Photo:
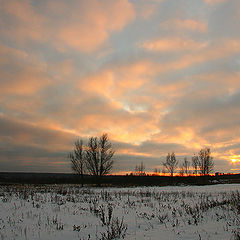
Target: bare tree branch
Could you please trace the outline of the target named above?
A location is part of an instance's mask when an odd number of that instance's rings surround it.
[[[115,152],[112,148],[112,146],[110,142],[107,134],[103,134],[99,139],[95,137],[96,138],[92,137],[89,139],[88,145],[86,151],[86,166],[90,174],[96,176],[100,176],[100,177],[107,174],[111,171],[113,164],[114,161],[112,159]]]
[[[177,158],[176,160],[175,154],[173,151],[171,155],[169,152],[166,158],[165,162],[162,163],[163,167],[169,172],[172,177],[173,175],[173,174],[175,171],[177,167],[178,163]]]
[[[75,142],[75,146],[73,152],[71,152],[68,154],[68,158],[71,162],[71,167],[73,171],[73,172],[80,175],[82,180],[82,186],[83,184],[83,177],[85,170],[85,161],[83,145],[83,141],[82,140],[78,140]]]

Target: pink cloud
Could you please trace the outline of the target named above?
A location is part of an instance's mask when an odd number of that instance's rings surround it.
[[[167,29],[172,29],[183,30],[194,31],[202,33],[206,33],[208,29],[208,27],[205,21],[201,21],[192,19],[187,19],[183,20],[179,19],[170,19],[161,24],[161,27],[163,27]]]
[[[0,21],[3,26],[0,33],[12,41],[29,41],[29,40],[45,42],[49,42],[59,50],[66,51],[66,48],[72,48],[82,52],[93,52],[103,45],[108,39],[109,35],[113,32],[120,31],[131,21],[135,18],[135,12],[131,3],[126,0],[119,0],[115,1],[105,0],[100,1],[98,0],[80,1],[72,0],[67,3],[59,1],[50,1],[45,4],[39,2],[38,6],[34,6],[30,0],[14,1],[4,1],[0,8]],[[7,15],[9,23],[3,15]],[[8,27],[4,27],[6,24]]]
[[[96,93],[103,96],[111,98],[111,99],[116,98],[120,98],[129,91],[132,91],[138,89],[144,85],[148,80],[152,76],[156,73],[156,71],[151,61],[146,61],[137,61],[133,63],[113,66],[111,68],[100,70],[99,72],[90,75],[84,79],[80,79],[78,85],[83,91]]]
[[[158,39],[147,41],[141,44],[140,46],[147,50],[152,51],[156,51],[171,52],[176,51],[199,50],[204,48],[208,45],[206,44],[208,43],[195,41],[191,39],[175,38],[165,38],[161,39]]]
[[[140,1],[138,1],[134,6],[136,10],[137,15],[144,19],[148,19],[150,17],[155,13],[156,13],[157,7],[156,9],[156,4],[152,2],[143,1],[139,4]]]
[[[5,57],[0,58],[0,62],[1,64],[6,63],[8,58],[10,57],[18,59],[22,59],[23,60],[27,58],[28,56],[28,54],[24,51],[18,49],[12,48],[0,43],[0,55]]]
[[[46,17],[38,13],[34,8],[30,0],[26,0],[20,1],[15,0],[11,1],[3,1],[0,8],[0,14],[3,14],[0,18],[3,24],[6,20],[3,17],[5,14],[10,20],[8,24],[8,27],[2,28],[1,33],[6,37],[20,41],[25,41],[29,39],[37,41],[43,41],[46,36],[46,30],[44,25],[46,22]]]
[[[206,2],[204,3],[211,4],[217,4],[227,1],[225,0],[203,0]]]
[[[91,0],[83,4],[79,2],[75,2],[75,9],[68,9],[69,17],[65,23],[61,26],[57,26],[56,33],[56,38],[57,44],[63,44],[69,47],[74,48],[80,51],[85,52],[91,52],[97,50],[108,38],[110,33],[121,30],[126,26],[128,22],[132,21],[135,17],[135,12],[133,7],[131,3],[126,0],[120,1],[122,0],[114,1],[105,0],[103,1]],[[54,25],[54,22],[51,23]]]
[[[14,94],[21,95],[29,95],[33,94],[50,84],[51,82],[50,78],[46,75],[46,69],[44,69],[44,64],[40,62],[33,58],[23,51],[15,49],[2,45],[0,45],[0,51],[2,58],[0,61],[1,64],[7,66],[3,72],[2,70],[1,77],[1,86],[0,91],[2,95]],[[8,69],[11,66],[12,71],[8,71]]]
[[[4,94],[10,94],[27,95],[31,95],[35,93],[50,83],[51,81],[38,69],[34,67],[33,68],[29,67],[30,68],[26,67],[26,68],[15,74],[17,75],[3,73],[2,78],[4,79],[1,83],[1,93]]]
[[[238,39],[226,39],[221,41],[209,43],[204,43],[199,45],[199,48],[193,49],[192,47],[192,52],[190,53],[186,52],[176,60],[174,60],[164,63],[158,65],[158,72],[168,72],[174,70],[178,70],[190,67],[194,65],[203,63],[220,59],[232,56],[233,55],[240,51],[240,40]],[[169,46],[169,50],[172,42],[170,40],[170,43],[166,43],[166,46]],[[178,49],[177,47],[174,48]]]

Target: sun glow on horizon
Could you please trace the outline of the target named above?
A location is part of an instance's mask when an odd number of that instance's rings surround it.
[[[231,157],[231,162],[234,163],[240,162],[240,155],[235,155]]]

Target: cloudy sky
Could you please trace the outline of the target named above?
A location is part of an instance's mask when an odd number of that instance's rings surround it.
[[[240,173],[240,0],[43,0],[0,0],[0,171],[70,172],[71,168],[66,156],[72,150],[74,141],[79,137],[86,141],[89,136],[100,136],[103,132],[107,132],[116,150],[114,172],[132,171],[136,165],[143,161],[148,171],[161,167],[161,163],[169,151],[174,151],[180,162],[186,155],[189,159],[203,147],[210,147],[215,161],[215,171]]]

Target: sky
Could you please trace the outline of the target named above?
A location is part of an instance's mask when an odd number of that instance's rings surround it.
[[[73,148],[75,141],[80,137],[86,144],[89,137],[107,133],[115,150],[113,174],[133,171],[136,165],[143,162],[149,172],[156,168],[161,169],[162,163],[168,153],[175,152],[180,163],[186,157],[190,160],[201,148],[210,147],[217,172],[240,172],[240,0],[42,0],[0,0],[0,171],[49,172],[71,172],[71,167],[67,155]]]

